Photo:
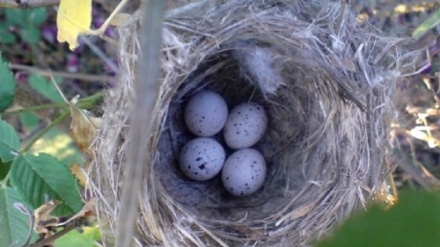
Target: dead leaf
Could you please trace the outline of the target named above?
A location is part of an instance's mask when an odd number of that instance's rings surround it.
[[[95,137],[99,126],[96,124],[100,124],[100,121],[98,119],[91,116],[89,114],[86,110],[82,110],[77,107],[76,104],[78,98],[77,97],[72,100],[69,104],[71,111],[71,116],[72,120],[71,124],[71,128],[73,135],[73,137],[78,145],[82,151],[86,152],[91,157],[92,153],[89,147],[91,143]]]
[[[94,155],[89,148],[91,143],[96,136],[97,130],[101,123],[100,118],[96,118],[90,115],[86,110],[82,110],[76,106],[79,96],[74,97],[71,101],[68,101],[63,93],[53,78],[51,77],[53,84],[61,96],[68,105],[71,111],[71,117],[72,119],[71,124],[72,136],[75,141],[78,145],[81,150],[90,156]]]
[[[57,225],[60,226],[65,225],[71,221],[81,219],[81,221],[84,221],[95,220],[96,213],[94,211],[96,203],[96,199],[95,198],[91,198],[90,200],[86,202],[81,210],[67,220]]]
[[[56,226],[59,222],[59,218],[51,215],[49,214],[62,202],[54,200],[50,200],[39,207],[35,210],[34,211],[35,222],[34,226],[34,230],[38,233],[49,235],[51,231],[47,228],[51,226]]]
[[[77,178],[81,187],[85,188],[87,184],[87,178],[83,171],[79,165],[75,163],[74,163],[70,166],[70,170],[73,175]]]

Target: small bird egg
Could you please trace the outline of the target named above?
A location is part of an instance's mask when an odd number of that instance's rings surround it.
[[[263,155],[255,149],[248,148],[246,149],[241,149],[233,153],[225,162],[222,172],[222,181],[225,188],[229,193],[235,196],[247,196],[255,192],[263,186],[266,174],[266,164]]]
[[[267,128],[267,124],[268,120],[266,113],[263,107],[256,103],[243,103],[233,108],[230,113],[224,129],[224,138],[227,145],[231,148],[236,149],[247,148],[252,146],[258,142],[263,136]]]
[[[191,179],[198,181],[203,181],[211,179],[219,173],[223,167],[226,156],[224,149],[220,143],[213,139],[209,138],[201,137],[192,140],[185,144],[180,153],[179,160],[180,167],[184,174]]]
[[[215,92],[211,90],[203,90],[191,97],[187,104],[184,112],[184,116],[185,122],[189,130],[196,135],[203,137],[207,137],[212,136],[216,134],[221,131],[225,124],[228,116],[228,110],[227,105],[225,101],[222,96]]]

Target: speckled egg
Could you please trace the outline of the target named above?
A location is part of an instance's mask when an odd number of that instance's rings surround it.
[[[180,167],[187,177],[194,180],[199,181],[203,181],[208,180],[219,174],[224,164],[226,156],[224,149],[220,143],[218,143],[215,139],[202,137],[191,140],[186,144],[185,144],[180,153],[179,160]]]
[[[266,174],[266,163],[262,154],[258,150],[247,148],[249,149],[241,149],[233,153],[225,162],[222,172],[222,181],[225,188],[229,193],[235,196],[247,196],[255,192],[261,188],[264,182]]]
[[[222,96],[215,92],[211,90],[203,90],[192,96],[187,104],[184,112],[184,116],[185,122],[189,130],[193,133],[199,136],[206,137],[212,136],[216,134],[221,131],[225,124],[228,116],[228,110],[227,105],[225,101]]]
[[[267,124],[268,120],[266,113],[263,107],[256,103],[243,103],[233,108],[230,113],[225,126],[224,131],[224,138],[227,145],[231,148],[236,149],[247,148],[252,146],[258,142],[263,136],[267,128]]]

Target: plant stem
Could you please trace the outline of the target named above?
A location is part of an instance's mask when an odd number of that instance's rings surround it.
[[[38,139],[39,139],[45,134],[52,128],[58,124],[70,115],[70,111],[65,111],[57,118],[51,123],[34,136],[32,138],[20,152],[20,154],[21,154],[28,151]]]
[[[51,236],[47,238],[43,239],[36,243],[30,245],[27,247],[41,247],[48,246],[52,243],[57,239],[61,237],[66,234],[72,230],[76,229],[76,225],[72,223],[72,224],[67,225],[65,228]]]
[[[23,113],[28,112],[32,112],[41,110],[45,110],[55,108],[67,108],[70,106],[65,102],[59,102],[61,103],[56,103],[46,104],[28,107],[12,111],[5,112],[0,114],[1,117],[4,117]],[[102,99],[103,93],[102,91],[99,92],[93,95],[79,100],[77,104],[77,106],[81,109],[90,109],[95,103],[101,99]]]
[[[151,130],[157,120],[154,115],[153,112],[156,101],[158,99],[159,79],[161,65],[159,61],[162,44],[162,28],[164,5],[165,1],[159,0],[148,0],[142,2],[141,7],[143,14],[141,26],[140,39],[140,45],[141,51],[137,63],[137,70],[135,88],[136,96],[131,113],[130,140],[128,147],[128,159],[124,174],[124,181],[119,213],[117,221],[118,231],[116,246],[132,246],[133,238],[135,234],[135,227],[139,214],[139,202],[141,187],[145,180],[143,180],[144,174],[149,174],[148,168],[151,167],[151,159],[153,151],[148,149],[151,143],[148,137],[151,135]],[[146,181],[147,184],[152,181]]]
[[[10,63],[8,68],[24,71],[28,73],[34,73],[38,74],[42,76],[50,76],[66,78],[73,79],[78,79],[84,81],[89,81],[94,83],[99,82],[100,84],[107,83],[112,80],[116,78],[117,77],[111,76],[92,75],[88,74],[74,73],[67,72],[57,71],[46,70],[31,66]],[[112,69],[114,69],[113,66]]]
[[[62,102],[60,103],[56,103],[46,104],[29,107],[23,108],[16,110],[6,112],[2,113],[1,114],[2,117],[5,117],[18,114],[29,112],[32,112],[41,110],[45,110],[55,108],[67,108],[68,106],[66,103]]]

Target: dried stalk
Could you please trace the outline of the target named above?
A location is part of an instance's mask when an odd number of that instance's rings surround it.
[[[117,239],[117,245],[122,247],[131,246],[134,234],[134,226],[139,215],[138,208],[142,179],[145,173],[144,168],[151,162],[150,157],[150,152],[154,151],[149,149],[148,136],[151,135],[151,126],[154,118],[153,111],[158,94],[158,84],[160,69],[159,56],[162,43],[163,2],[162,0],[148,0],[142,7],[143,13],[141,37],[141,53],[137,64],[138,71],[135,88],[136,96],[131,118],[132,125],[130,130],[131,140],[129,147],[129,159],[125,172],[124,185],[118,220],[119,231]]]

